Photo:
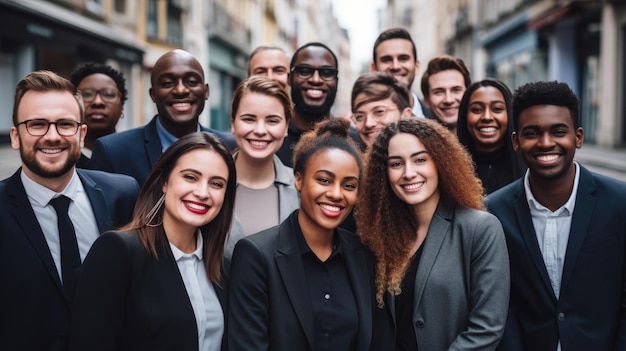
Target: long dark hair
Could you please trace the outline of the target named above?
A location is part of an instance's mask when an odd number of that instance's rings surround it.
[[[163,184],[167,181],[179,158],[192,150],[201,149],[213,150],[217,152],[227,165],[229,172],[223,205],[215,219],[200,228],[204,241],[203,253],[206,270],[209,281],[213,283],[219,283],[221,278],[221,268],[224,255],[224,246],[231,225],[235,200],[236,178],[236,172],[234,162],[229,150],[224,143],[213,134],[208,132],[197,132],[182,137],[172,144],[159,158],[146,180],[138,197],[131,222],[119,230],[132,230],[137,232],[142,244],[149,253],[158,259],[160,253],[170,253],[168,241],[162,224],[164,209],[162,204]]]
[[[508,117],[507,130],[503,146],[504,145],[508,167],[514,179],[520,178],[525,168],[520,158],[514,150],[512,144],[511,135],[514,130],[514,126],[512,100],[512,94],[507,85],[499,80],[491,78],[472,83],[466,90],[460,103],[457,126],[457,134],[459,141],[468,151],[473,157],[476,153],[476,141],[470,134],[467,126],[470,98],[473,93],[480,88],[485,87],[493,87],[499,90],[504,98]]]

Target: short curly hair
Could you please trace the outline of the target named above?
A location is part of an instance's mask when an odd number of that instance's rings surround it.
[[[353,113],[359,106],[355,105],[356,98],[361,94],[365,94],[366,98],[361,104],[389,99],[401,110],[412,107],[410,102],[411,94],[407,86],[403,83],[399,81],[392,75],[386,72],[371,72],[360,76],[354,83],[351,95],[351,106]]]
[[[435,121],[421,118],[409,118],[388,124],[369,150],[365,158],[366,170],[358,195],[355,213],[358,232],[363,242],[369,247],[376,258],[376,298],[379,306],[383,306],[383,297],[386,291],[398,296],[401,291],[400,286],[410,260],[410,251],[416,239],[418,226],[412,207],[401,200],[394,192],[390,183],[388,172],[388,149],[391,138],[396,135],[402,133],[413,135],[418,138],[434,161],[438,174],[438,187],[440,194],[440,201],[453,206],[464,206],[484,210],[482,184],[475,175],[471,157],[458,141],[456,136]]]
[[[79,66],[70,74],[70,81],[77,87],[83,79],[90,75],[99,73],[109,76],[115,83],[120,93],[122,104],[128,99],[128,93],[125,84],[126,81],[122,73],[107,65],[91,62]]]
[[[567,108],[570,112],[574,127],[580,127],[580,123],[579,108],[580,102],[578,98],[568,85],[564,83],[556,81],[539,81],[525,84],[516,89],[514,93],[512,105],[513,109],[513,115],[514,129],[517,133],[519,126],[519,116],[527,108],[538,105],[548,105],[559,106]]]

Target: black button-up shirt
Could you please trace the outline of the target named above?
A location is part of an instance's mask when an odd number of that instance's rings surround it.
[[[314,351],[331,350],[355,350],[359,318],[355,298],[342,254],[341,242],[335,235],[333,252],[327,260],[322,262],[309,247],[300,231],[298,237],[300,251],[314,315],[315,329]]]

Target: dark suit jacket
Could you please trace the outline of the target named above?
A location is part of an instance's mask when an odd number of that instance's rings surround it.
[[[314,317],[296,233],[298,223],[296,210],[280,225],[241,239],[236,246],[231,266],[230,281],[230,300],[228,346],[231,351],[246,350],[299,351],[314,350]],[[347,270],[359,313],[359,322],[356,350],[369,350],[373,339],[372,316],[375,308],[374,289],[374,268],[372,255],[361,243],[355,234],[339,228],[335,232],[341,242]]]
[[[113,173],[117,173],[129,175],[136,179],[140,186],[142,187],[149,173],[159,157],[162,153],[162,146],[157,131],[156,123],[158,116],[155,116],[147,125],[121,132],[108,135],[97,139],[93,149],[91,160],[89,162],[89,168]],[[207,128],[200,126],[201,130],[210,132],[218,136],[232,151],[236,145],[233,136],[228,133]]]
[[[70,350],[104,350],[157,350],[198,351],[197,326],[192,306],[175,260],[169,247],[158,249],[159,259],[148,253],[142,245],[135,231],[104,233],[94,244],[84,263],[80,268],[75,296],[71,331]],[[227,311],[225,290],[214,285],[223,310]]]
[[[508,321],[500,347],[503,350],[556,350],[559,338],[563,350],[626,350],[626,344],[626,184],[591,172],[581,166],[579,184],[564,264],[559,299],[554,295],[533,227],[522,178],[490,195],[487,200],[489,210],[499,218],[505,231],[511,263],[511,299]]]
[[[64,291],[50,251],[26,194],[18,172],[0,183],[0,281],[2,285],[0,292],[0,350],[67,350],[70,319],[70,302]],[[109,174],[97,171],[76,169],[92,206],[98,227],[101,232],[123,225],[130,219],[139,189],[135,180],[126,176]]]

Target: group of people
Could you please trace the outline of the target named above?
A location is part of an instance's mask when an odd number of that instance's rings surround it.
[[[123,75],[107,65],[89,64],[78,67],[68,80],[48,71],[31,72],[16,85],[11,145],[20,152],[22,166],[0,185],[0,277],[6,286],[0,290],[0,343],[8,350],[587,350],[626,350],[626,184],[591,172],[573,160],[583,141],[578,98],[564,82],[529,82],[512,93],[504,83],[490,78],[473,83],[462,59],[446,56],[431,59],[421,79],[423,100],[410,90],[420,66],[415,45],[406,29],[392,28],[380,34],[374,45],[371,72],[357,78],[351,94],[351,120],[330,116],[338,85],[337,57],[324,43],[309,43],[297,49],[291,59],[280,47],[262,46],[250,53],[248,77],[233,92],[230,133],[204,127],[197,122],[210,93],[201,64],[187,51],[173,50],[160,57],[152,68],[150,95],[158,113],[146,126],[115,133],[127,94]]]

